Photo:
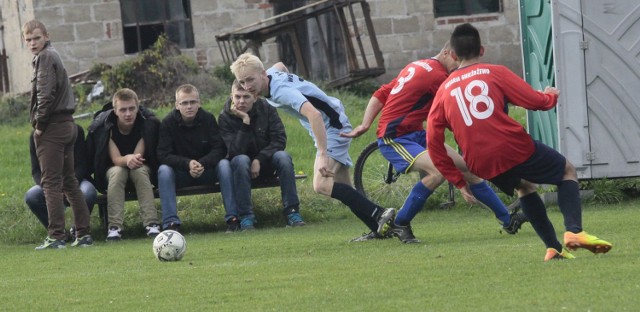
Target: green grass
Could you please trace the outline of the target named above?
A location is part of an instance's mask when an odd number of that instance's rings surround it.
[[[126,240],[115,244],[104,243],[105,232],[95,210],[91,220],[96,244],[93,248],[37,252],[32,250],[47,234],[23,202],[23,194],[32,184],[28,154],[29,125],[0,125],[0,244],[4,251],[0,276],[0,311],[76,310],[81,311],[111,310],[132,311],[170,310],[207,311],[255,310],[260,311],[361,311],[381,309],[419,311],[631,311],[640,307],[638,273],[637,232],[635,224],[640,199],[613,205],[585,204],[584,221],[587,230],[613,242],[615,247],[609,254],[595,256],[586,251],[577,251],[577,260],[543,263],[544,247],[528,224],[516,237],[499,233],[497,224],[488,210],[465,204],[458,196],[457,205],[450,210],[434,209],[445,199],[446,187],[442,187],[431,197],[424,213],[419,214],[414,222],[415,233],[424,243],[416,245],[402,245],[397,239],[349,244],[349,239],[365,231],[364,227],[341,203],[313,193],[310,178],[298,182],[303,214],[309,226],[297,229],[284,229],[278,189],[255,190],[253,197],[258,220],[258,231],[224,235],[223,211],[219,194],[179,198],[179,211],[188,245],[185,260],[175,263],[161,263],[153,258],[150,239],[144,238],[135,201],[127,203],[125,225]],[[293,156],[297,171],[312,175],[314,152],[311,139],[297,121],[282,114],[289,138],[288,150]],[[343,101],[354,126],[360,123],[367,99],[337,92]],[[366,136],[353,141],[350,152],[353,160],[376,135],[372,128]],[[205,108],[217,115],[222,107],[223,96],[204,103]],[[560,236],[563,222],[556,207],[551,207],[550,215]],[[166,115],[169,107],[155,111],[161,119]],[[79,120],[86,130],[90,120]],[[524,111],[512,110],[512,114],[524,116]]]
[[[403,245],[396,239],[351,243],[346,241],[365,229],[354,217],[314,224],[302,228],[271,228],[229,235],[218,232],[185,234],[188,246],[186,256],[181,262],[165,263],[154,260],[149,239],[133,239],[115,243],[97,242],[93,248],[33,251],[33,244],[5,245],[0,298],[4,311],[78,310],[150,311],[154,310],[221,311],[255,310],[260,311],[369,311],[373,310],[444,311],[610,311],[635,310],[640,304],[638,296],[638,258],[635,221],[638,216],[637,203],[591,207],[585,210],[584,220],[588,230],[614,242],[614,249],[606,255],[594,255],[585,250],[576,251],[577,260],[543,263],[544,247],[528,223],[515,237],[499,233],[497,224],[488,211],[477,209],[436,210],[418,215],[413,229],[423,244]],[[559,229],[562,218],[556,209],[550,209],[550,216]]]

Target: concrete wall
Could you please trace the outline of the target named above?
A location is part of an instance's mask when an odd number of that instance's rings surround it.
[[[10,58],[9,63],[11,87],[12,92],[29,91],[30,60],[32,55],[24,48],[20,35],[20,26],[32,17],[43,21],[48,28],[54,45],[60,52],[68,72],[72,74],[89,69],[95,63],[100,62],[116,64],[130,56],[124,56],[119,0],[22,0],[18,1],[1,1],[1,7],[4,30],[4,44]],[[388,73],[378,79],[382,83],[395,76],[401,68],[411,61],[435,55],[456,25],[465,22],[470,22],[480,29],[485,49],[485,61],[506,64],[519,75],[522,71],[519,29],[518,5],[516,0],[504,0],[504,13],[476,15],[462,17],[434,18],[432,0],[368,0],[371,10],[371,16]],[[273,16],[273,9],[268,0],[191,0],[195,48],[182,50],[185,54],[195,59],[200,65],[208,68],[223,65],[221,54],[214,36]],[[277,50],[274,41],[263,43],[260,53],[267,66],[278,61]]]

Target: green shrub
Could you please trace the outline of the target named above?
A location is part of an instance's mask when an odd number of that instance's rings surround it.
[[[625,194],[619,186],[618,183],[621,180],[613,180],[604,178],[602,179],[587,180],[581,182],[581,189],[588,189],[593,190],[594,194],[590,201],[600,204],[616,204],[621,202],[626,199]]]
[[[194,60],[181,54],[180,50],[177,45],[168,40],[163,34],[152,47],[140,53],[137,57],[130,59],[102,72],[102,79],[105,86],[105,94],[112,94],[118,89],[126,87],[134,90],[145,106],[153,108],[174,102],[175,89],[182,84],[189,83],[195,85],[199,90],[203,98],[215,95],[220,92],[226,92],[226,85],[215,76],[200,68]],[[97,65],[104,69],[104,65]]]
[[[21,124],[29,121],[30,98],[30,94],[17,95],[13,94],[11,95],[7,95],[0,99],[0,124],[7,124],[16,125]]]
[[[352,93],[358,96],[367,98],[368,100],[372,96],[375,91],[380,87],[380,83],[379,83],[372,78],[361,80],[339,88],[340,91],[347,91]]]

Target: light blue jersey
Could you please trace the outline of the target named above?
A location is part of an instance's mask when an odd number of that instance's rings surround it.
[[[314,84],[301,78],[294,74],[283,72],[271,67],[266,72],[270,79],[269,88],[269,94],[266,98],[270,105],[283,110],[297,118],[303,126],[315,140],[309,121],[300,112],[303,103],[308,102],[312,105],[321,113],[327,134],[327,152],[332,158],[346,166],[352,166],[352,161],[348,154],[351,139],[338,136],[340,132],[350,132],[352,127],[344,111],[344,107],[339,99],[327,95],[319,88]]]

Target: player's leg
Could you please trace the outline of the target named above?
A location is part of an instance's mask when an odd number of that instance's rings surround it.
[[[508,209],[491,188],[483,179],[476,176],[469,171],[464,160],[461,155],[456,152],[453,148],[445,144],[449,157],[453,160],[455,165],[463,174],[465,180],[469,186],[472,193],[476,199],[491,209],[505,230],[510,234],[515,234],[518,230],[523,222],[527,218],[521,218],[517,215],[510,215]]]
[[[395,220],[396,225],[404,226],[408,225],[415,216],[422,208],[428,198],[445,180],[435,167],[426,150],[426,136],[424,131],[417,131],[393,139],[389,138],[382,138],[378,140],[379,148],[381,153],[394,167],[399,172],[406,173],[410,171],[415,171],[427,174],[419,181],[417,181],[398,213]]]
[[[534,154],[519,168],[522,173],[527,175],[526,179],[535,183],[554,184],[558,186],[558,203],[561,213],[563,214],[565,226],[564,244],[568,249],[584,248],[596,253],[606,253],[613,247],[610,243],[587,233],[582,228],[582,209],[579,194],[579,186],[577,180],[577,174],[573,165],[561,154],[555,150],[541,143],[536,141]]]
[[[320,174],[318,169],[321,160],[317,156],[314,165],[314,191],[331,197],[337,199],[349,207],[352,212],[371,229],[372,232],[381,232],[383,227],[395,214],[395,209],[385,209],[372,202],[354,188],[351,183],[348,168],[352,163],[351,159],[348,152],[351,140],[347,138],[340,137],[338,132],[328,132],[327,142],[328,152],[329,153],[328,166],[335,176],[331,177],[324,177]],[[337,174],[338,181],[334,180]]]

